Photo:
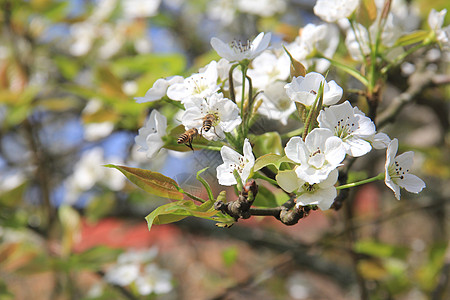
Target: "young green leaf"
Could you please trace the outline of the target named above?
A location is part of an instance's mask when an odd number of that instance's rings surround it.
[[[161,174],[157,172],[153,172],[148,170],[123,166],[118,166],[110,164],[104,167],[115,168],[120,171],[132,182],[145,191],[151,194],[162,197],[172,199],[179,200],[183,200],[183,194],[177,190],[178,184],[174,180]]]

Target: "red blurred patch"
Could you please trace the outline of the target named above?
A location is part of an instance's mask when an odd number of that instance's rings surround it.
[[[371,184],[367,184],[360,187],[357,192],[355,196],[355,200],[354,205],[356,215],[371,216],[377,216],[380,210],[379,203],[379,198],[380,194],[378,190],[375,185]]]
[[[104,245],[114,248],[132,248],[136,249],[143,248],[147,248],[153,245],[158,245],[159,250],[163,250],[168,247],[173,247],[181,235],[181,231],[171,224],[160,226],[153,226],[149,233],[147,225],[144,221],[138,223],[111,218],[107,218],[93,224],[88,223],[86,220],[82,220],[81,236],[80,240],[74,247],[73,252],[81,252],[86,250],[95,246]]]

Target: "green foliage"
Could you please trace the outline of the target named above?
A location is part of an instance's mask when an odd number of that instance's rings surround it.
[[[127,166],[117,166],[110,164],[104,167],[114,168],[120,171],[132,182],[145,191],[151,194],[162,197],[177,200],[183,200],[183,194],[177,189],[178,185],[174,180],[159,173],[143,169],[126,167]]]
[[[151,229],[152,225],[158,225],[172,223],[183,219],[188,216],[193,216],[213,220],[212,216],[214,216],[217,212],[214,208],[214,202],[210,200],[200,205],[196,205],[196,204],[189,200],[185,200],[181,201],[174,202],[164,205],[160,206],[154,210],[145,218],[147,222],[149,230]]]
[[[230,267],[236,263],[238,258],[239,253],[239,249],[235,246],[232,246],[228,247],[222,251],[222,258],[224,263],[226,267]]]

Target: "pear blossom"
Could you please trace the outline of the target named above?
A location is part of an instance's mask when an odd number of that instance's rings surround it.
[[[345,149],[340,138],[333,135],[333,132],[325,128],[315,128],[309,133],[304,141],[299,137],[294,137],[290,139],[286,145],[285,150],[286,156],[293,161],[300,165],[295,168],[296,173],[299,178],[310,184],[320,183],[320,182],[325,180],[331,172],[339,166],[345,157]]]
[[[330,23],[335,22],[343,18],[347,18],[355,11],[359,4],[359,0],[318,0],[314,7],[314,13],[318,16],[325,21]]]
[[[181,119],[183,124],[187,129],[196,128],[201,135],[208,140],[216,140],[225,138],[224,132],[230,132],[240,124],[242,120],[239,114],[239,109],[235,103],[229,99],[223,97],[223,94],[219,93],[215,93],[206,98],[198,96],[193,96],[184,103],[186,110]],[[208,131],[202,130],[204,118],[208,115],[213,115],[215,119],[212,123],[212,127]]]
[[[171,291],[173,287],[171,282],[172,278],[172,274],[168,271],[160,268],[155,264],[154,263],[146,265],[144,271],[135,281],[137,290],[140,295],[159,294],[163,294],[167,293]]]
[[[368,29],[360,23],[355,24],[354,29],[349,28],[346,35],[345,44],[352,58],[357,61],[361,61],[364,57],[369,55],[371,50],[371,43],[375,43],[378,33],[380,29],[376,20]],[[400,36],[404,33],[398,22],[398,20],[391,12],[387,17],[384,23],[381,34],[381,45],[387,48],[392,47]],[[401,53],[403,51],[401,47],[394,47],[387,52],[386,59],[391,60]]]
[[[139,103],[150,102],[154,101],[159,100],[166,95],[166,94],[168,87],[174,84],[181,83],[185,80],[182,76],[172,76],[170,77],[157,79],[153,85],[146,93],[144,97],[135,97],[136,102]]]
[[[438,12],[434,9],[433,8],[430,12],[427,20],[430,27],[435,33],[436,35],[436,39],[441,45],[446,46],[450,46],[450,26],[445,26],[447,27],[442,28],[447,11],[448,10],[444,9],[439,12]]]
[[[210,43],[215,51],[222,57],[226,59],[231,62],[234,62],[246,60],[252,60],[264,51],[268,46],[270,42],[271,37],[271,33],[266,34],[262,32],[252,41],[248,41],[244,43],[240,41],[234,41],[229,44],[227,44],[221,40],[215,37],[212,38]]]
[[[314,205],[318,205],[321,210],[329,209],[337,195],[336,187],[334,186],[338,178],[338,173],[337,169],[332,170],[327,177],[327,178],[319,183],[311,184],[299,178],[298,177],[295,170],[281,171],[279,172],[276,177],[277,182],[284,191],[291,192],[296,192],[298,196],[296,202],[296,206]]]
[[[296,107],[294,102],[290,100],[285,91],[284,87],[285,83],[281,81],[277,81],[268,86],[264,91],[264,92],[258,95],[257,100],[262,100],[262,104],[260,106],[257,111],[260,114],[265,116],[270,119],[278,120],[284,125],[286,125],[289,117],[292,113],[296,111]]]
[[[181,82],[170,85],[167,90],[167,95],[170,99],[184,102],[188,97],[195,96],[206,97],[218,91],[220,87],[218,86],[217,81],[218,80],[217,63],[216,61],[212,61],[202,70],[204,72],[196,73],[185,79]]]
[[[367,117],[357,108],[353,108],[349,102],[345,101],[344,103],[328,107],[321,111],[317,119],[319,123],[319,128],[326,128],[334,132],[334,135],[341,139],[345,148],[347,154],[356,157],[361,156],[369,152],[372,148],[371,144],[366,140],[376,134],[375,126],[371,119]]]
[[[323,86],[323,105],[331,105],[337,103],[341,98],[343,93],[343,89],[339,86],[338,86],[334,80],[327,82],[326,81],[323,75],[315,72],[307,73],[305,77],[301,76],[293,78],[292,82],[285,85],[286,92],[290,99],[296,102],[298,102],[308,107],[314,104],[316,98],[319,90],[320,84],[324,85]]]
[[[136,145],[139,145],[138,151],[146,153],[147,158],[151,159],[160,149],[164,144],[162,137],[165,136],[167,127],[167,121],[166,117],[161,114],[156,110],[152,110],[151,114],[143,127],[139,129],[138,134],[135,138]]]
[[[393,139],[387,148],[386,156],[385,173],[385,183],[390,189],[394,191],[395,197],[400,201],[400,187],[405,188],[408,192],[419,193],[426,186],[424,182],[418,177],[412,174],[409,174],[409,170],[413,163],[414,151],[409,151],[397,156],[396,156],[398,148],[398,139]]]
[[[253,60],[252,64],[252,68],[248,70],[247,74],[252,80],[253,87],[258,89],[265,90],[268,86],[272,84],[278,80],[284,81],[288,79],[290,74],[290,60],[288,56],[284,51],[279,56],[272,52],[266,51],[260,55]]]
[[[218,180],[220,185],[230,186],[238,183],[237,182],[232,171],[236,169],[240,176],[243,184],[246,182],[249,177],[255,162],[255,158],[252,152],[252,148],[247,138],[246,138],[244,142],[243,151],[244,155],[242,155],[227,146],[223,146],[221,149],[221,156],[224,163],[218,166],[216,170]]]
[[[121,286],[126,286],[130,284],[134,281],[139,278],[139,265],[131,263],[129,264],[119,264],[114,266],[106,272],[105,276],[105,280],[110,283]]]
[[[286,0],[237,0],[237,8],[242,12],[250,14],[258,15],[264,17],[269,17],[274,15],[277,13],[281,13],[285,11],[286,7]]]
[[[126,18],[134,19],[135,18],[139,18],[150,17],[155,16],[158,12],[158,10],[161,0],[144,1],[140,0],[127,0],[121,2],[123,10],[124,16]]]

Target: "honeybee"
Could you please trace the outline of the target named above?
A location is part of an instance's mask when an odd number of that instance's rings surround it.
[[[194,151],[192,144],[193,139],[198,135],[198,130],[195,128],[194,128],[186,130],[183,134],[182,133],[179,137],[177,141],[178,144],[182,144],[183,143],[192,150]]]
[[[202,118],[203,122],[202,129],[202,131],[208,132],[211,128],[213,124],[217,119],[216,115],[212,114],[207,114],[206,116]]]

